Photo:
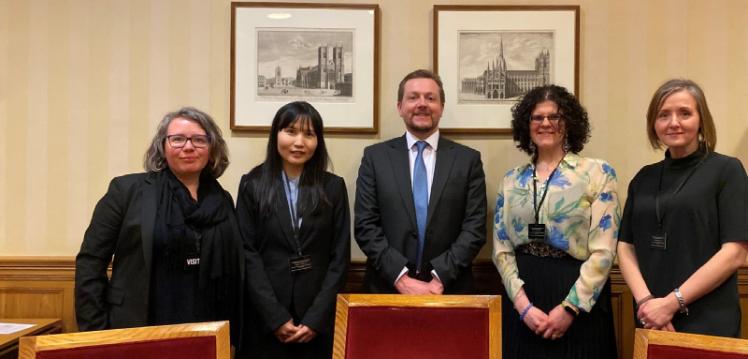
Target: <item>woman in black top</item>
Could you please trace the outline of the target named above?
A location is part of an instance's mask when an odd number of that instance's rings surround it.
[[[677,79],[666,82],[654,94],[647,113],[647,129],[650,142],[654,148],[667,147],[664,161],[643,167],[630,184],[619,237],[618,252],[620,269],[637,303],[637,324],[646,328],[736,337],[740,336],[740,313],[736,271],[745,262],[748,250],[748,180],[745,170],[738,159],[715,153],[716,131],[702,90],[693,81]]]
[[[162,119],[145,155],[144,166],[147,172],[113,178],[106,194],[97,204],[76,260],[75,305],[78,327],[84,331],[152,325],[221,320],[231,320],[232,343],[239,343],[244,262],[241,254],[242,242],[234,214],[232,198],[217,181],[229,164],[227,147],[219,128],[209,115],[193,108],[187,107],[168,114]],[[112,261],[112,278],[107,278],[107,266]]]
[[[238,193],[237,216],[245,242],[249,296],[252,302],[250,310],[252,328],[240,357],[263,358],[331,358],[332,346],[336,295],[342,289],[350,258],[350,218],[346,186],[343,179],[326,171],[329,161],[324,139],[322,119],[317,111],[307,102],[292,102],[280,108],[272,123],[265,162],[242,177]]]

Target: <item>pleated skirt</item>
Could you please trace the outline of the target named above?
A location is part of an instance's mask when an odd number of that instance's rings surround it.
[[[519,313],[515,310],[512,302],[506,296],[502,300],[503,358],[541,359],[548,358],[556,359],[561,358],[596,359],[617,358],[616,343],[610,297],[610,282],[608,281],[590,313],[582,313],[576,317],[562,338],[555,340],[545,339],[531,331],[519,318]],[[528,254],[517,253],[517,263],[520,277],[525,281],[524,289],[533,305],[547,313],[562,302],[579,276],[579,270],[582,262],[569,256],[564,258],[538,257]]]

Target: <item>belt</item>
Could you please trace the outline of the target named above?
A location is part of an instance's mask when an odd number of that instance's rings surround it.
[[[529,242],[529,243],[519,246],[514,251],[518,253],[526,254],[538,257],[544,257],[561,258],[572,257],[564,251],[551,246],[549,244],[540,242]]]

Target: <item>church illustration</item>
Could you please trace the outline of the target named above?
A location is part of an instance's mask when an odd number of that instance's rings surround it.
[[[534,70],[512,70],[508,69],[505,61],[503,47],[503,38],[500,43],[500,48],[498,56],[492,61],[489,61],[485,69],[480,76],[472,78],[463,78],[461,82],[461,93],[468,94],[478,94],[485,99],[509,99],[520,96],[531,89],[535,87],[551,83],[550,72],[550,51],[547,49],[542,49],[535,59]]]

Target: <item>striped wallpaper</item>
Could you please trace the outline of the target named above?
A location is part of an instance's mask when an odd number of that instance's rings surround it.
[[[224,0],[0,0],[0,147],[0,256],[75,256],[94,207],[112,177],[141,170],[142,155],[161,115],[184,105],[192,105],[211,113],[222,127],[230,146],[232,164],[220,182],[234,194],[241,174],[262,160],[266,136],[232,133],[229,128],[230,1]],[[693,78],[703,86],[718,127],[718,151],[735,156],[748,164],[748,120],[743,107],[748,101],[748,1],[737,0],[525,1],[469,1],[379,0],[381,15],[380,134],[376,136],[331,136],[329,143],[335,172],[345,177],[352,200],[358,164],[364,146],[403,133],[403,126],[394,108],[399,79],[412,69],[431,66],[432,4],[580,4],[581,12],[580,96],[593,122],[593,138],[583,154],[608,159],[618,170],[623,194],[630,179],[642,165],[658,160],[662,154],[648,149],[643,118],[651,93],[665,79],[676,76]],[[505,170],[525,160],[508,137],[459,137],[455,139],[481,150],[487,176],[489,203],[493,202],[498,179]],[[364,257],[354,244],[353,258]],[[378,2],[351,0],[346,2]]]

